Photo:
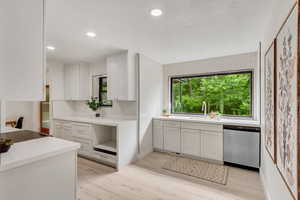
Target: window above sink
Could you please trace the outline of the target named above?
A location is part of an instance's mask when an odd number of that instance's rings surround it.
[[[202,107],[204,101],[207,105],[207,113],[216,112],[226,116],[237,117],[243,117],[252,118],[253,114],[253,72],[249,70],[247,71],[209,74],[201,75],[171,77],[170,82],[170,86],[171,96],[170,101],[172,114],[197,115],[203,115],[204,111]]]

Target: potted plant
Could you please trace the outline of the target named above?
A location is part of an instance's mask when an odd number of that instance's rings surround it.
[[[101,104],[100,102],[97,98],[93,97],[89,100],[88,100],[87,104],[92,111],[96,112],[95,116],[98,117],[100,117],[100,113],[96,111],[99,111],[100,106],[101,108]]]
[[[169,117],[170,116],[167,111],[167,109],[163,109],[162,112],[163,116]]]
[[[0,153],[4,153],[8,151],[13,143],[14,142],[10,139],[0,138]]]

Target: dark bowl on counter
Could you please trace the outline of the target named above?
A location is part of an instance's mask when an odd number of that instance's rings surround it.
[[[8,151],[13,143],[11,139],[6,139],[0,138],[0,153],[4,153],[8,152]]]

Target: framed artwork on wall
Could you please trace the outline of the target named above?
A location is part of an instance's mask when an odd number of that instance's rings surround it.
[[[300,155],[300,124],[299,126],[300,113],[298,107],[300,99],[300,76],[298,64],[299,64],[299,32],[298,28],[299,10],[298,1],[292,10],[280,30],[277,36],[276,51],[277,66],[276,67],[276,145],[277,167],[282,177],[293,197],[297,200],[300,198],[299,193],[299,171],[298,167]]]
[[[267,51],[265,55],[265,147],[267,151],[272,159],[275,164],[276,162],[276,134],[275,127],[276,129],[275,122],[276,117],[275,108],[275,78],[276,56],[276,38],[272,43],[270,47]]]

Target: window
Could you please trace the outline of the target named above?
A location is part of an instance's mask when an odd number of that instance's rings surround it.
[[[104,76],[100,77],[99,78],[99,101],[101,102],[101,106],[112,106],[112,101],[107,99],[107,77],[102,77]]]
[[[239,72],[223,74],[216,74],[195,76],[183,77],[175,77],[171,78],[171,112],[175,114],[185,113],[192,114],[203,114],[202,107],[203,102],[207,102],[207,113],[214,112],[218,112],[225,115],[244,117],[252,117],[252,74],[251,70],[246,72]]]

